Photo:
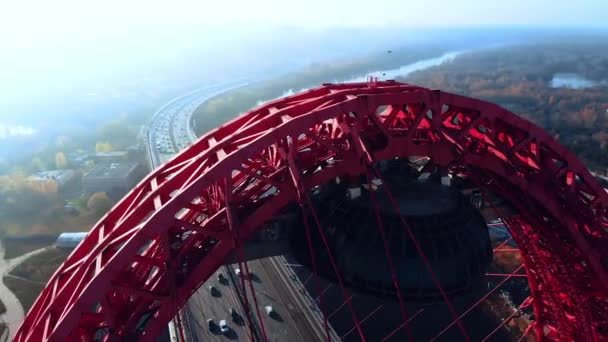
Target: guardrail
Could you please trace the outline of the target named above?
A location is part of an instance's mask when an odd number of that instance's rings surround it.
[[[269,257],[270,263],[274,268],[276,272],[286,285],[286,287],[294,298],[294,302],[299,306],[302,312],[309,312],[313,317],[305,314],[304,316],[312,327],[317,327],[314,329],[319,341],[327,340],[327,338],[324,326],[324,319],[318,307],[317,303],[310,295],[304,285],[299,278],[291,268],[284,266],[288,263],[284,256]],[[328,331],[332,341],[342,341],[330,323],[328,324]]]

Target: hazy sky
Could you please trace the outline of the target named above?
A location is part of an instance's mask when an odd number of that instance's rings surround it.
[[[369,27],[459,27],[475,25],[511,25],[563,27],[574,26],[607,26],[608,0],[319,0],[194,0],[190,1],[116,0],[90,1],[53,0],[49,1],[8,0],[0,2],[0,105],[27,101],[46,92],[57,94],[92,80],[111,82],[118,75],[136,70],[172,64],[193,49],[214,51],[206,56],[209,60],[225,64],[246,62],[248,58],[256,54],[255,47],[260,41],[272,39],[273,28],[289,26],[313,30],[340,27],[358,28]],[[249,51],[249,55],[230,51]]]

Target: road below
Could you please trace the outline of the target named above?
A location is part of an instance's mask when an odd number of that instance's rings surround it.
[[[38,254],[49,249],[47,248],[42,248],[22,255],[9,260],[5,260],[5,250],[2,240],[0,240],[0,300],[4,305],[7,311],[0,316],[0,322],[7,324],[9,331],[9,337],[11,340],[25,317],[25,313],[22,304],[15,295],[4,283],[4,277],[10,273],[15,267],[30,257]]]
[[[147,140],[148,159],[151,169],[158,167],[170,159],[181,150],[191,145],[195,137],[189,124],[192,113],[200,104],[221,93],[248,84],[245,82],[231,82],[212,86],[203,87],[188,93],[169,102],[156,112],[148,125]],[[185,327],[185,337],[187,341],[208,341],[223,337],[209,332],[206,319],[212,318],[217,323],[226,317],[230,308],[240,308],[240,302],[231,284],[214,284],[217,291],[213,296],[208,287],[216,278],[215,274],[207,283],[201,286],[181,312],[180,319]],[[226,336],[232,339],[246,339],[246,334],[248,329],[245,325],[231,324],[231,333]],[[202,315],[202,320],[198,317]]]
[[[285,272],[280,273],[278,269],[284,267],[284,258],[279,257],[248,261],[250,271],[254,274],[252,283],[258,306],[254,308],[253,297],[248,284],[243,289],[240,281],[230,281],[239,266],[233,265],[226,265],[219,270],[229,281],[222,283],[217,280],[217,273],[210,278],[191,298],[183,311],[183,320],[191,329],[187,337],[195,341],[247,340],[249,336],[249,328],[245,323],[246,319],[243,295],[247,294],[256,334],[259,341],[263,324],[269,341],[325,341],[322,320],[311,310],[316,306],[312,300],[297,299],[304,295],[296,289]],[[192,144],[196,138],[190,125],[192,113],[204,102],[221,93],[245,84],[233,82],[226,84],[202,88],[170,102],[159,110],[150,122],[148,134],[148,145],[150,164],[155,168],[170,159],[176,153]],[[209,331],[207,321],[212,318],[216,323],[225,318],[231,330],[230,333],[223,335]],[[228,316],[231,308],[236,310],[241,318],[235,322]],[[266,305],[271,305],[277,314],[270,318],[264,310]],[[209,286],[215,286],[216,294],[212,296]]]

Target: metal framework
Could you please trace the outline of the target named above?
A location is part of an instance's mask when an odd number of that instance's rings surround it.
[[[18,342],[51,341],[132,340],[153,341],[167,323],[202,283],[212,275],[237,247],[290,202],[298,202],[304,210],[309,210],[308,190],[337,177],[366,175],[377,178],[374,162],[411,156],[429,156],[435,165],[468,175],[488,190],[500,194],[519,210],[519,216],[504,221],[521,250],[531,294],[525,305],[533,305],[535,313],[533,328],[538,338],[583,341],[608,339],[608,211],[608,196],[581,162],[540,128],[494,104],[443,92],[395,82],[377,80],[367,83],[331,84],[268,103],[241,116],[201,137],[195,144],[149,175],[92,228],[87,237],[54,274],[26,317],[15,338]],[[410,335],[408,324],[422,309],[409,318],[401,302],[404,325]],[[360,326],[367,317],[358,320],[353,314],[358,334],[364,339]],[[452,309],[455,325],[460,326],[460,314]],[[352,297],[344,291],[347,307]]]

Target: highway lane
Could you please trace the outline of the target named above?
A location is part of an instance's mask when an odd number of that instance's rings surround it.
[[[322,317],[310,310],[309,306],[313,304],[311,299],[308,303],[297,297],[305,297],[293,288],[293,282],[286,277],[281,278],[277,269],[283,267],[285,263],[283,257],[272,257],[248,262],[249,269],[254,275],[252,284],[254,289],[258,305],[257,311],[253,306],[253,298],[248,283],[246,289],[242,289],[240,281],[238,284],[240,293],[247,293],[255,326],[259,334],[261,330],[260,319],[257,315],[258,309],[261,314],[261,319],[265,329],[268,341],[326,341],[322,324]],[[181,126],[172,130],[181,134],[185,131],[192,132],[192,128],[183,129],[183,123],[189,126],[190,122],[189,116],[177,117],[173,126]],[[198,297],[208,297],[208,293],[199,291],[193,296],[192,303],[202,300]],[[266,305],[271,305],[277,314],[272,318],[265,314]],[[234,273],[238,265],[228,265],[223,268],[225,274]],[[202,320],[209,314],[203,309],[193,320]],[[338,341],[338,336],[331,328],[333,340]],[[190,139],[194,139],[194,134],[189,134]],[[276,262],[271,262],[275,259],[281,259]],[[217,315],[217,312],[212,312],[211,315]],[[213,340],[214,336],[206,335]],[[197,106],[188,110],[195,110]],[[244,310],[240,312],[244,317]],[[181,146],[187,146],[183,142]],[[300,289],[305,289],[302,285]]]
[[[189,129],[188,123],[193,112],[201,103],[220,93],[236,87],[243,86],[244,82],[233,82],[224,84],[202,88],[173,100],[157,111],[149,123],[148,138],[148,157],[152,168],[158,167],[171,158],[178,152],[192,143],[192,134],[183,128]],[[190,341],[204,341],[223,340],[224,337],[210,333],[207,324],[207,319],[212,318],[218,323],[220,319],[227,319],[229,307],[239,308],[239,301],[231,285],[225,285],[215,284],[215,276],[199,289],[189,302],[183,312],[188,313],[182,319],[190,329],[185,336]],[[228,320],[231,331],[227,338],[246,340],[247,329],[244,325],[234,324]],[[212,282],[218,290],[217,296],[212,296],[208,288]],[[203,319],[191,319],[198,315]]]

